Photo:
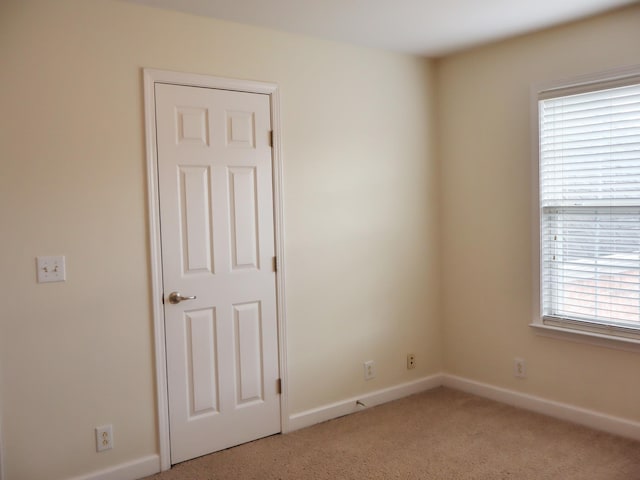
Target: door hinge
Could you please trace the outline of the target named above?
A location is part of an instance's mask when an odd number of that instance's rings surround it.
[[[277,258],[275,255],[273,258],[273,271],[276,272],[277,272],[278,266],[277,262]]]
[[[279,377],[276,381],[276,392],[277,394],[281,394],[282,392],[282,383],[280,378]]]
[[[269,146],[272,147],[273,147],[273,130],[269,131]]]

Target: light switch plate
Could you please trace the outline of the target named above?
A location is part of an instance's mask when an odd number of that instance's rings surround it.
[[[54,282],[61,282],[66,280],[65,256],[60,255],[56,256],[37,256],[37,278],[39,283]]]

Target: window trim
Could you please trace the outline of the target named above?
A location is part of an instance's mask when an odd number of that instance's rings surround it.
[[[588,322],[552,321],[545,322],[542,316],[541,298],[542,286],[540,249],[542,240],[541,235],[541,225],[542,217],[540,213],[539,198],[540,179],[539,174],[539,118],[538,101],[548,98],[615,87],[631,83],[635,80],[640,81],[640,65],[633,65],[565,79],[542,82],[532,85],[530,91],[530,112],[532,165],[532,197],[531,201],[532,223],[532,284],[533,288],[532,303],[533,320],[529,324],[538,335],[559,339],[636,352],[640,352],[640,332],[625,336],[608,332],[606,326],[599,324],[595,327],[589,327]]]

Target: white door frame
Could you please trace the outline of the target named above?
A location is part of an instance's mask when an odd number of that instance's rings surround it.
[[[171,468],[170,453],[169,418],[162,278],[161,247],[158,184],[155,100],[155,84],[160,83],[211,88],[269,95],[273,136],[273,182],[275,250],[277,258],[276,287],[279,365],[282,390],[280,398],[281,419],[280,423],[283,434],[288,431],[287,356],[285,322],[284,228],[282,180],[282,162],[280,132],[279,91],[277,84],[244,80],[237,80],[198,74],[192,74],[152,69],[143,69],[144,84],[146,148],[148,187],[150,254],[152,282],[152,303],[153,309],[158,425],[158,434],[161,471]]]

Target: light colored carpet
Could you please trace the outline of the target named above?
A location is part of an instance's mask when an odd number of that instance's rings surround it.
[[[147,478],[152,480],[305,479],[376,479],[469,480],[640,480],[640,443],[568,423],[446,388],[439,388],[284,435],[277,435],[176,465],[171,470]]]

